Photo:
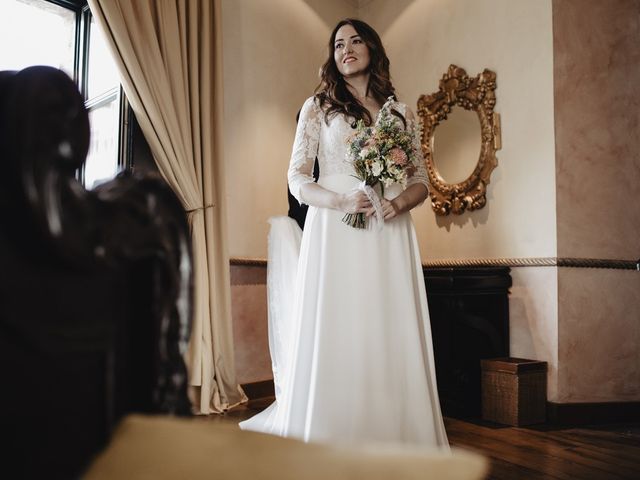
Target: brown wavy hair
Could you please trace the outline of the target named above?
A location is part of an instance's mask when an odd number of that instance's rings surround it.
[[[370,57],[368,72],[370,76],[366,94],[371,95],[382,105],[391,96],[396,100],[395,90],[390,79],[390,63],[380,38],[376,31],[366,23],[356,19],[348,18],[339,22],[333,30],[328,45],[329,55],[320,72],[321,81],[314,91],[320,107],[325,111],[325,122],[331,117],[340,114],[353,118],[354,122],[361,119],[367,125],[371,125],[373,120],[369,112],[352,94],[347,87],[346,81],[339,71],[334,58],[334,45],[337,32],[343,25],[351,25],[356,31],[368,48]]]

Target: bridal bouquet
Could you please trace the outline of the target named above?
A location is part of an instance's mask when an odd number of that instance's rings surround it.
[[[391,96],[381,109],[373,126],[366,126],[362,120],[357,121],[356,132],[348,138],[347,160],[353,163],[357,178],[362,181],[360,188],[366,193],[374,207],[379,226],[383,221],[380,199],[373,189],[376,185],[380,186],[381,195],[385,195],[383,190],[396,182],[405,186],[408,178],[412,176],[416,169],[416,164],[418,157],[414,140],[416,132],[413,126],[407,129],[403,127],[398,117],[391,112],[391,108],[394,102]],[[366,218],[364,213],[345,214],[342,221],[355,228],[366,228]]]

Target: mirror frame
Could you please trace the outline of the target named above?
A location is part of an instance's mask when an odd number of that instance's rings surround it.
[[[492,172],[498,164],[496,153],[501,147],[500,115],[494,111],[495,104],[496,72],[486,69],[475,77],[469,77],[464,69],[452,64],[439,82],[439,91],[428,95],[421,95],[418,100],[417,113],[422,123],[421,144],[425,159],[430,185],[431,206],[437,215],[444,216],[454,213],[458,215],[464,212],[483,208],[486,203],[486,190]],[[454,105],[476,112],[480,121],[481,135],[481,147],[478,161],[473,171],[463,182],[450,184],[442,177],[435,164],[433,157],[433,137],[436,127],[446,120]]]

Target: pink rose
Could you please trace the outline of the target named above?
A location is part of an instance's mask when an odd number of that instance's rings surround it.
[[[404,150],[397,147],[390,150],[389,154],[393,163],[398,166],[402,167],[406,165],[408,161],[408,157]]]

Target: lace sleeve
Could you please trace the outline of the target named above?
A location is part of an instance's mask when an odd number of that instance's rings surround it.
[[[417,159],[416,170],[413,176],[410,177],[407,181],[407,186],[419,183],[425,185],[425,186],[429,192],[430,188],[427,172],[421,144],[420,134],[421,130],[417,124],[415,117],[410,108],[406,107],[405,114],[408,128],[415,130],[414,143],[417,153]]]
[[[320,133],[322,118],[322,111],[316,103],[313,97],[309,97],[304,103],[301,110],[297,127],[288,173],[288,182],[291,193],[301,205],[305,200],[301,198],[300,191],[300,187],[305,184],[314,182],[313,173],[314,164],[318,151]]]

